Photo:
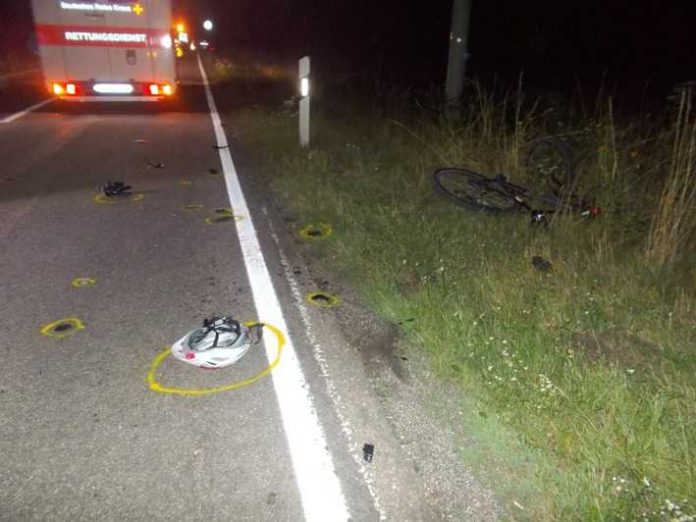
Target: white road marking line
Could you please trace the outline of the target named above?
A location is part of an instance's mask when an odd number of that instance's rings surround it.
[[[349,442],[352,456],[355,461],[372,498],[375,509],[379,514],[379,521],[386,521],[388,517],[383,507],[376,487],[373,472],[364,464],[360,443],[356,441],[349,420],[342,411],[341,399],[329,371],[329,367],[323,349],[314,335],[310,315],[301,293],[297,280],[293,275],[289,261],[281,247],[280,241],[266,208],[262,207],[262,212],[266,215],[271,236],[276,244],[284,273],[300,315],[300,319],[304,327],[306,336],[313,348],[315,359],[325,380],[328,393],[334,404],[335,410],[345,436]]]
[[[49,99],[45,100],[29,107],[19,112],[13,114],[1,120],[0,119],[0,124],[10,123],[43,106],[53,101],[53,97]]]
[[[345,521],[350,518],[346,503],[321,426],[291,339],[288,335],[281,363],[271,374],[289,448],[304,513],[305,520],[314,522]],[[240,186],[234,165],[228,148],[228,144],[200,57],[198,63],[204,85],[231,207],[236,215],[243,215],[246,219],[236,222],[238,236],[259,320],[268,322],[277,327],[287,335],[288,328],[263,255],[255,228]],[[273,342],[265,343],[267,356],[271,361],[275,356]]]

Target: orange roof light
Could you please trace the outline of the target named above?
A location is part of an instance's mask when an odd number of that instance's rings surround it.
[[[185,32],[185,24],[182,22],[180,22],[176,24],[176,31],[179,33]]]
[[[172,89],[171,85],[167,84],[164,84],[162,87],[162,93],[166,96],[171,96],[173,92]]]
[[[52,92],[57,96],[59,96],[63,95],[65,91],[62,85],[58,83],[53,83],[52,86]]]

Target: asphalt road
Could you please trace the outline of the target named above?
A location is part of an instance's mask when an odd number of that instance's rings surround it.
[[[196,68],[188,65],[179,103],[164,107],[64,105],[54,102],[0,127],[0,252],[2,295],[0,314],[2,324],[0,382],[0,520],[303,520],[303,511],[291,457],[271,378],[265,377],[234,390],[198,397],[159,393],[150,389],[145,379],[155,356],[208,315],[226,313],[246,321],[258,318],[233,221],[210,222],[229,204],[208,108]],[[238,365],[216,372],[200,370],[169,358],[156,370],[156,380],[166,387],[198,390],[241,382],[263,370],[269,363],[262,348],[254,347]],[[328,445],[339,453],[341,484],[351,515],[358,520],[377,519],[377,513],[340,436],[332,437],[328,419]],[[41,88],[13,91],[11,85],[0,113],[0,120],[43,99]],[[116,179],[132,185],[139,198],[95,201],[95,186]],[[43,326],[64,319],[79,320],[64,338],[56,338],[40,333]],[[94,284],[77,288],[72,285],[74,278],[90,278]]]

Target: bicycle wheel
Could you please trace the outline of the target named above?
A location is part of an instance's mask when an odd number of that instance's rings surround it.
[[[464,169],[454,168],[443,168],[437,170],[433,175],[433,181],[436,192],[455,204],[476,210],[495,212],[510,210],[516,206],[516,202],[513,196],[505,192],[495,185],[491,179],[481,174]]]
[[[533,177],[533,181],[541,192],[551,192],[558,195],[573,190],[576,176],[572,148],[559,138],[554,136],[545,136],[532,141],[528,146],[525,162],[525,166],[529,174]]]

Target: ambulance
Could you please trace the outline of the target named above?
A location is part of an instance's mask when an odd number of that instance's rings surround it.
[[[174,97],[177,85],[176,60],[171,33],[172,27],[172,13],[171,0],[32,0],[35,28],[44,77],[50,93],[62,99],[82,101],[157,101]]]

